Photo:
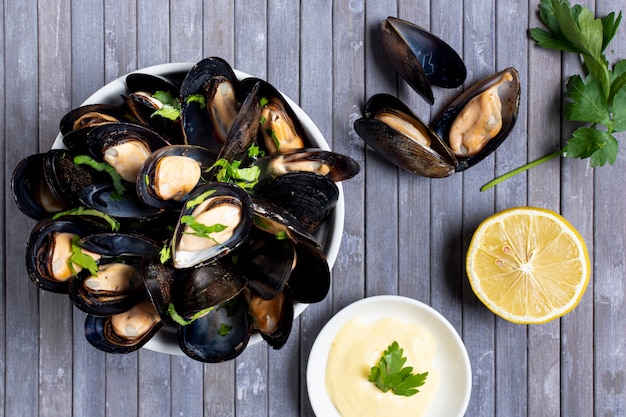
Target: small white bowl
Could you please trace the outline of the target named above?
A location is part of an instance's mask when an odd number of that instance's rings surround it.
[[[323,245],[328,265],[332,269],[338,253],[343,232],[345,207],[343,190],[341,184],[337,183],[339,191],[339,197],[336,205],[330,216],[320,228],[316,234],[318,241]],[[127,93],[126,74],[110,82],[89,96],[81,105],[94,104],[100,103],[118,105],[124,104],[121,95]],[[184,355],[178,346],[176,328],[165,326],[143,347],[158,352],[175,355]],[[288,97],[280,92],[294,111],[313,145],[321,149],[330,150],[328,143],[316,125],[300,107]],[[169,63],[156,65],[137,70],[136,73],[145,73],[166,76],[175,74],[179,75],[187,72],[196,64],[191,62]],[[294,320],[306,309],[307,304],[297,302],[294,306]],[[251,337],[248,345],[252,345],[263,340],[258,333],[254,333]],[[55,140],[52,148],[64,148],[61,133]],[[235,74],[240,80],[251,76],[246,73],[234,69]]]
[[[318,417],[341,417],[327,393],[325,378],[327,361],[331,345],[341,328],[352,319],[358,317],[366,324],[390,317],[406,322],[420,325],[431,333],[438,348],[433,364],[440,375],[440,380],[434,397],[427,411],[428,417],[463,417],[469,402],[472,384],[471,368],[468,355],[463,342],[454,328],[440,313],[424,303],[406,297],[389,295],[365,298],[347,306],[330,319],[318,335],[312,347],[307,366],[307,387],[312,409]]]

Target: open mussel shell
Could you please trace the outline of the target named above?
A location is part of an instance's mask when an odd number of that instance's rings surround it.
[[[213,182],[201,185],[192,192],[181,214],[172,239],[171,250],[173,266],[177,268],[188,268],[198,265],[212,262],[227,254],[242,244],[248,236],[252,223],[252,203],[250,195],[244,190],[234,184]]]
[[[259,182],[269,181],[273,178],[292,172],[311,172],[326,176],[336,183],[353,177],[359,172],[360,168],[359,164],[353,159],[345,155],[339,154],[335,152],[323,150],[315,148],[306,148],[268,155],[255,161],[253,165],[258,166],[261,170]]]
[[[292,329],[294,312],[293,299],[292,295],[290,291],[283,291],[275,297],[269,300],[264,299],[260,297],[252,295],[248,303],[248,309],[252,324],[252,328],[258,331],[263,339],[274,349],[279,349],[283,347],[287,341]]]
[[[146,205],[141,202],[133,190],[127,190],[121,197],[111,182],[104,182],[95,184],[82,190],[79,196],[80,201],[82,205],[114,217],[121,222],[134,224],[144,221],[152,221],[156,222],[167,217],[167,213],[164,213],[161,209]]]
[[[68,209],[69,207],[64,201],[55,196],[46,181],[44,174],[44,163],[45,153],[30,155],[19,162],[13,172],[11,182],[11,186],[15,203],[22,213],[35,220],[41,220],[61,211]]]
[[[307,136],[299,120],[291,107],[280,92],[270,83],[264,80],[253,77],[242,80],[242,92],[248,96],[254,85],[258,83],[258,98],[260,105],[260,113],[259,136],[258,143],[268,154],[277,153],[284,153],[312,147],[311,141]]]
[[[442,141],[427,125],[396,97],[386,94],[378,94],[371,97],[365,105],[365,117],[355,121],[354,128],[358,135],[370,146],[387,159],[396,165],[410,172],[429,177],[439,178],[451,175],[455,172],[456,160],[447,147]]]
[[[69,284],[69,297],[77,308],[89,314],[97,316],[108,316],[125,312],[140,301],[145,298],[145,292],[142,275],[136,262],[126,262],[129,260],[110,260],[99,262],[97,274],[92,275],[85,269],[74,279]]]
[[[232,359],[241,354],[247,345],[251,334],[246,303],[244,298],[242,294],[217,307],[205,315],[195,320],[190,324],[178,327],[178,340],[181,350],[187,355],[196,360],[211,363],[216,363]]]
[[[119,232],[102,232],[88,235],[82,238],[79,243],[82,248],[88,251],[93,252],[106,257],[131,256],[145,257],[150,258],[158,256],[161,249],[159,243],[149,238],[144,234],[138,234],[130,232],[123,233]]]
[[[73,153],[67,150],[59,149],[51,149],[45,153],[44,160],[43,175],[51,193],[58,200],[64,202],[67,207],[77,207],[80,203],[80,194],[86,188],[99,181],[103,176],[84,165],[75,163]]]
[[[181,209],[189,194],[201,181],[205,172],[216,162],[216,155],[204,147],[188,145],[172,145],[158,149],[149,156],[138,173],[138,180],[136,184],[137,196],[142,203],[148,206],[161,209],[171,209],[176,210]]]
[[[222,149],[229,127],[220,128],[215,126],[212,114],[228,114],[238,110],[231,107],[238,97],[220,97],[221,99],[212,98],[222,87],[225,95],[238,92],[239,82],[231,66],[223,59],[216,57],[208,57],[198,62],[188,73],[183,81],[180,91],[181,99],[181,115],[183,130],[185,137],[185,144],[203,146],[217,154]],[[226,123],[222,119],[219,123]]]
[[[454,88],[460,86],[465,80],[467,73],[465,65],[455,50],[442,40],[428,31],[414,24],[398,18],[389,17],[382,22],[381,29],[381,41],[387,57],[405,81],[430,104],[435,103],[431,85],[447,88]]]
[[[514,126],[518,115],[520,99],[520,82],[518,70],[512,68],[507,68],[476,83],[468,89],[443,110],[441,114],[431,123],[431,128],[439,135],[455,154],[458,161],[456,170],[461,171],[472,166],[490,154],[507,138]],[[460,151],[456,152],[457,147]]]
[[[59,126],[61,134],[64,136],[73,131],[77,131],[92,128],[103,124],[125,122],[135,122],[135,120],[126,108],[108,104],[88,104],[74,109],[69,112],[62,118]]]
[[[328,177],[309,172],[291,172],[275,178],[264,184],[258,184],[255,188],[255,194],[267,199],[291,212],[294,216],[310,233],[314,233],[328,216],[338,201],[339,193],[337,185]]]
[[[74,272],[80,272],[82,268],[77,265],[69,266],[69,260],[72,254],[72,238],[103,232],[107,230],[104,224],[86,217],[74,216],[65,216],[58,219],[45,219],[41,221],[33,228],[27,242],[26,255],[26,266],[29,277],[39,288],[56,293],[69,293],[69,284],[74,278]]]
[[[85,337],[90,344],[100,350],[109,353],[129,353],[138,350],[153,337],[163,324],[149,299],[145,299],[126,311],[112,316],[101,317],[88,314],[85,320]]]
[[[172,300],[172,295],[175,281],[177,280],[181,270],[177,270],[169,263],[163,263],[157,258],[144,257],[142,268],[145,288],[152,303],[162,320],[166,324],[174,325],[175,323],[171,318],[168,312],[169,307]]]
[[[149,74],[138,72],[129,74],[126,78],[126,83],[129,91],[128,94],[122,96],[124,101],[132,114],[142,125],[159,132],[172,143],[182,144],[184,141],[180,116],[174,119],[163,116],[157,112],[170,103],[164,103],[156,93],[163,94],[169,94],[169,99],[173,101],[178,101],[180,96],[180,92],[179,88],[173,81],[166,77],[154,74]]]

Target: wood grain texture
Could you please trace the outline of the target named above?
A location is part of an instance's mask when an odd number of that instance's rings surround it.
[[[463,338],[471,361],[473,388],[466,416],[596,416],[617,417],[626,414],[626,328],[624,287],[626,278],[626,194],[624,149],[614,165],[593,169],[586,161],[557,158],[483,193],[478,188],[496,175],[560,148],[579,124],[562,122],[562,96],[568,76],[582,71],[578,56],[540,49],[528,38],[527,29],[540,25],[536,1],[498,2],[494,0],[437,2],[430,0],[315,0],[299,2],[284,0],[131,0],[25,0],[6,2],[1,9],[0,70],[4,93],[0,101],[0,122],[4,129],[2,155],[4,162],[3,244],[0,289],[0,329],[4,342],[0,344],[0,417],[19,416],[314,416],[307,393],[306,372],[310,350],[320,329],[338,310],[368,295],[399,294],[422,301],[441,311]],[[195,62],[207,56],[222,56],[236,68],[272,82],[306,111],[335,151],[351,156],[361,164],[361,173],[343,184],[346,213],[341,249],[332,271],[331,292],[323,302],[309,306],[295,322],[290,340],[279,352],[262,343],[248,347],[236,361],[205,365],[187,358],[144,350],[126,355],[109,355],[96,350],[84,339],[84,314],[72,306],[67,296],[41,292],[28,278],[23,261],[27,237],[36,223],[17,211],[9,186],[12,169],[24,156],[49,149],[57,133],[60,117],[109,81],[135,69],[166,62]],[[585,238],[592,261],[592,280],[578,307],[563,318],[541,326],[518,326],[493,316],[475,296],[467,281],[463,257],[478,223],[494,212],[518,205],[545,207],[562,213]],[[505,143],[493,154],[471,169],[444,179],[426,179],[401,170],[367,147],[352,128],[369,96],[383,91],[396,95],[425,120],[432,120],[451,99],[480,79],[510,65],[518,68],[522,82],[522,100],[516,127]],[[459,89],[434,89],[435,105],[427,105],[389,65],[379,39],[379,25],[386,16],[399,16],[430,30],[459,51],[469,71],[466,82]],[[626,30],[621,27],[607,54],[611,62],[626,56]],[[624,5],[616,2],[579,0],[602,16]]]

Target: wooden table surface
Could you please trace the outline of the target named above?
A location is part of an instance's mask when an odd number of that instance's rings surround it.
[[[2,46],[0,120],[4,129],[4,194],[2,263],[4,279],[0,281],[0,333],[5,337],[0,345],[0,416],[285,416],[312,415],[305,379],[308,356],[316,335],[333,314],[356,300],[379,294],[399,294],[425,302],[442,313],[455,327],[466,344],[472,366],[473,388],[466,416],[626,416],[626,248],[625,193],[626,150],[621,151],[615,165],[592,169],[586,160],[554,160],[483,193],[478,188],[496,175],[558,149],[576,125],[561,122],[562,94],[567,76],[582,71],[577,56],[537,48],[528,38],[527,29],[538,26],[537,1],[524,1],[334,0],[225,0],[217,1],[185,0],[8,0],[0,10],[3,26],[0,36]],[[293,99],[311,116],[335,151],[354,157],[361,165],[361,174],[343,184],[347,213],[340,252],[334,266],[331,291],[323,302],[311,306],[297,319],[287,345],[277,352],[259,343],[229,363],[205,364],[144,349],[129,355],[106,354],[92,348],[83,337],[83,315],[63,296],[41,291],[29,281],[24,264],[25,241],[35,222],[22,215],[14,205],[9,184],[13,168],[22,157],[51,148],[61,117],[104,84],[132,70],[164,62],[195,62],[207,56],[222,56],[236,68],[268,80]],[[388,16],[398,16],[430,29],[461,53],[468,70],[466,85],[511,65],[521,72],[522,94],[519,119],[509,139],[490,157],[468,170],[445,179],[426,179],[397,169],[365,145],[351,129],[368,97],[381,91],[397,95],[427,120],[461,90],[435,89],[435,106],[429,106],[410,89],[387,63],[378,38],[379,23]],[[593,265],[591,282],[579,306],[564,318],[536,326],[514,325],[493,315],[473,295],[464,272],[464,254],[477,223],[496,211],[522,205],[545,207],[561,213],[580,231],[588,246]],[[626,9],[626,1],[584,1],[602,17],[613,10]],[[610,60],[626,57],[626,30],[622,27],[607,53]]]

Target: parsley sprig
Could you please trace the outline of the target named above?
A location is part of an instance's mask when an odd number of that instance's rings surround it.
[[[584,64],[585,75],[571,75],[566,85],[564,115],[567,120],[590,124],[576,129],[563,148],[496,178],[482,187],[482,192],[511,177],[559,156],[570,158],[590,159],[590,166],[595,167],[614,163],[618,152],[618,142],[613,134],[626,130],[626,60],[621,60],[611,66],[603,53],[616,33],[622,17],[621,11],[616,15],[614,11],[602,18],[595,18],[592,11],[579,5],[570,6],[568,0],[541,0],[539,7],[540,17],[546,28],[535,28],[530,30],[530,36],[541,47],[580,54]]]
[[[413,367],[404,367],[407,358],[403,356],[403,349],[399,347],[398,341],[394,341],[384,352],[377,364],[371,368],[368,380],[376,385],[382,391],[387,393],[390,389],[395,395],[408,396],[412,396],[420,391],[416,388],[424,385],[429,372],[413,374]]]

